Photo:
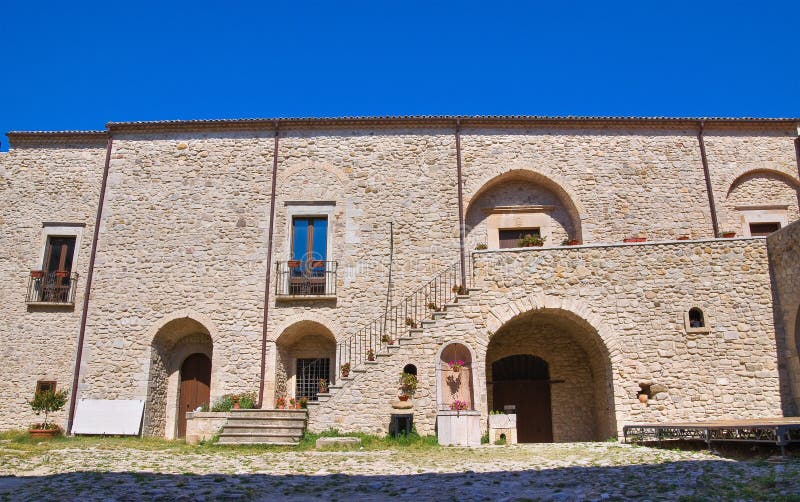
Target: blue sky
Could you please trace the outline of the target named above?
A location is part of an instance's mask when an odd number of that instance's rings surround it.
[[[619,115],[800,117],[800,38],[797,30],[800,2],[588,2],[346,2],[96,2],[5,2],[0,13],[0,39],[3,51],[0,84],[0,133],[16,130],[102,129],[107,121],[253,117],[442,114]]]

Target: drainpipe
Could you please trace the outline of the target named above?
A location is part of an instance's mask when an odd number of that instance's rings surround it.
[[[113,139],[109,131],[106,155],[97,210],[87,274],[80,327],[71,391],[70,402],[67,425],[66,429],[68,434],[71,432],[75,413],[77,400],[80,370],[82,359],[91,288],[98,242],[102,213],[103,209],[112,148],[113,143]]]
[[[273,161],[271,186],[270,201],[270,224],[268,234],[264,304],[261,352],[261,365],[258,404],[256,408],[262,408],[264,392],[265,378],[266,349],[268,330],[268,320],[270,297],[271,270],[274,226],[277,172],[278,164],[279,130],[279,122],[275,121]]]
[[[460,119],[456,119],[455,139],[456,143],[457,165],[458,197],[459,230],[460,248],[460,263],[461,285],[463,288],[467,288],[466,277],[465,254],[465,230],[463,208],[463,191],[462,174],[461,153],[460,130]]]
[[[713,233],[715,238],[719,237],[719,227],[713,191],[704,141],[704,121],[699,121],[699,130],[697,135],[700,151],[709,202],[711,218],[712,219]]]

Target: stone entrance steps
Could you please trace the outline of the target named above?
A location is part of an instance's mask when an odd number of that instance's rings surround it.
[[[255,409],[251,410],[232,410],[220,434],[218,444],[262,444],[285,445],[297,445],[302,437],[307,423],[307,412],[303,410],[276,410]]]

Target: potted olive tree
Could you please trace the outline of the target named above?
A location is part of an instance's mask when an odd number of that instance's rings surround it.
[[[36,414],[44,413],[44,422],[33,424],[30,429],[29,432],[32,437],[43,438],[51,438],[61,433],[61,429],[58,425],[48,421],[50,413],[62,410],[67,401],[67,392],[63,390],[56,392],[52,389],[48,389],[36,393],[33,400],[28,403]]]

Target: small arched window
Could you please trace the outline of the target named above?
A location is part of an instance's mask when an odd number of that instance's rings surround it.
[[[411,374],[412,375],[416,376],[417,374],[417,367],[413,364],[406,364],[403,369],[403,373]]]
[[[689,328],[701,328],[705,327],[705,322],[704,315],[701,309],[696,307],[694,307],[689,310]]]

